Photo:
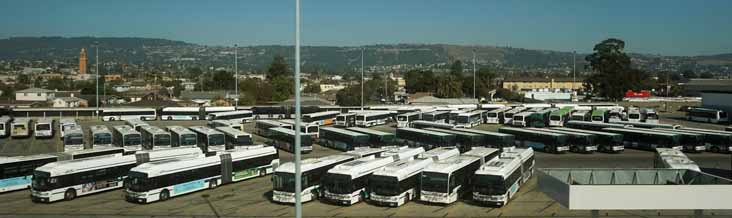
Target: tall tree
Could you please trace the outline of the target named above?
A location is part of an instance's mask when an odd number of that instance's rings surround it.
[[[291,76],[290,69],[283,56],[279,55],[276,55],[273,59],[273,60],[268,69],[267,72],[266,78],[271,81],[272,80],[277,77],[284,76]]]
[[[595,72],[584,82],[588,83],[588,87],[598,96],[607,98],[614,101],[621,100],[625,91],[643,88],[643,82],[649,76],[643,71],[631,68],[631,58],[624,52],[625,42],[619,39],[611,38],[594,45],[594,53],[584,58],[590,63],[589,67]]]

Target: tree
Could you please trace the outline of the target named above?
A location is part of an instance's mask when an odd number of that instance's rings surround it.
[[[294,81],[291,77],[279,76],[274,78],[271,82],[273,92],[272,93],[272,101],[283,101],[289,99],[294,93]]]
[[[273,60],[268,69],[267,72],[266,78],[271,81],[275,79],[276,77],[287,76],[291,76],[290,69],[283,56],[279,55],[276,55],[273,59]]]
[[[336,104],[342,106],[360,106],[361,102],[361,93],[360,86],[356,85],[352,86],[349,86],[343,89],[338,91],[336,94]]]
[[[459,80],[455,79],[453,75],[445,75],[447,76],[442,76],[437,79],[435,96],[442,98],[456,98],[463,97],[462,84]]]
[[[631,68],[631,61],[629,56],[624,53],[625,42],[619,39],[611,38],[603,41],[595,45],[594,49],[595,53],[588,55],[585,59],[590,63],[589,67],[595,71],[585,82],[588,83],[595,95],[607,98],[614,101],[621,100],[626,90],[636,90],[645,87],[644,83],[649,77],[647,73],[643,71]]]
[[[450,72],[452,76],[453,75],[459,78],[460,77],[462,77],[463,69],[463,65],[461,61],[459,60],[455,60],[457,61],[454,61],[450,68]]]
[[[707,79],[715,78],[713,77],[715,76],[711,73],[709,72],[705,72],[700,74],[700,78]]]
[[[192,68],[188,68],[186,72],[186,77],[192,79],[194,79],[203,74],[203,71],[198,67],[194,67]]]
[[[306,87],[305,87],[303,91],[306,93],[311,93],[316,94],[321,92],[320,84],[316,83],[308,83]]]
[[[689,79],[698,78],[698,76],[695,72],[690,70],[685,70],[687,71],[682,72],[683,77]]]

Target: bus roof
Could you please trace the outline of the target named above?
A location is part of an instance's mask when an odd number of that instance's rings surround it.
[[[414,175],[419,173],[426,167],[434,161],[431,159],[405,159],[387,165],[383,168],[373,172],[373,175],[382,176],[392,177],[396,177],[398,181],[408,178]]]
[[[216,127],[216,131],[217,130],[227,135],[235,137],[240,136],[250,136],[252,135],[248,133],[240,130],[238,130],[228,126],[222,126],[220,127]]]
[[[553,129],[565,131],[569,131],[583,133],[598,135],[615,137],[618,136],[623,136],[620,134],[607,132],[597,131],[588,130],[580,129],[569,128],[563,127],[554,127],[550,128]]]
[[[231,106],[207,106],[209,107],[204,107],[204,111],[207,112],[216,112],[231,111],[235,111],[236,109],[235,107]]]
[[[249,110],[237,110],[235,111],[231,111],[217,112],[211,113],[208,115],[221,116],[235,115],[240,114],[253,114],[253,112]]]
[[[180,134],[178,135],[189,134],[195,134],[195,132],[194,132],[189,129],[182,126],[166,126],[167,130],[173,133]]]
[[[416,120],[411,122],[412,125],[423,125],[442,128],[442,127],[451,129],[454,128],[454,125],[446,123],[442,123],[431,121],[420,120]]]
[[[118,126],[113,126],[113,129],[118,132],[122,134],[140,134],[139,132],[132,127],[127,125],[116,125]]]
[[[695,133],[682,131],[673,131],[676,129],[657,128],[646,129],[642,128],[631,127],[627,127],[627,128],[632,129],[638,129],[656,132],[670,133],[675,134],[687,136],[698,137],[703,137],[703,134],[699,133]]]
[[[221,160],[220,155],[191,159],[174,159],[163,161],[144,163],[130,170],[133,171],[147,174],[148,178],[158,176],[169,174],[191,169],[191,168],[214,164],[219,164]],[[260,147],[250,148],[242,147],[235,149],[222,152],[224,154],[231,154],[231,161],[236,161],[260,157],[277,153],[276,148],[269,146],[265,147]]]
[[[103,125],[92,125],[94,126],[90,126],[89,129],[92,134],[105,133],[111,133],[111,132],[107,126]]]
[[[494,136],[501,137],[513,136],[514,135],[502,133],[489,131],[473,129],[459,128],[455,128],[457,129],[453,129],[454,131],[465,132],[473,133],[477,134],[490,135]]]
[[[456,135],[459,135],[471,137],[480,137],[480,135],[474,133],[458,131],[444,129],[436,128],[425,128],[424,130],[439,132]]]
[[[613,120],[609,121],[612,123],[628,125],[631,125],[635,127],[639,127],[650,128],[657,127],[673,129],[679,128],[682,126],[678,125],[670,124],[650,123],[636,122],[620,121]]]
[[[340,114],[340,111],[321,111],[323,112],[318,112],[306,114],[301,115],[304,117],[308,116],[311,117],[323,116],[328,115],[336,115]]]
[[[420,129],[413,128],[407,127],[403,127],[405,128],[398,128],[397,131],[401,130],[402,131],[416,132],[426,134],[441,136],[450,136],[451,134],[444,133],[440,132],[431,131]]]
[[[732,135],[732,132],[728,131],[718,130],[705,129],[695,128],[683,127],[675,130],[691,131],[695,131],[707,133],[712,133],[726,135]]]
[[[480,161],[480,158],[476,156],[471,156],[462,155],[450,158],[432,163],[423,170],[423,172],[445,173],[445,174],[453,172],[466,166],[476,161]]]
[[[509,156],[511,157],[502,157],[492,160],[488,161],[478,169],[475,173],[477,175],[496,175],[500,176],[504,178],[508,177],[511,173],[521,166],[521,161],[519,157]]]
[[[35,123],[38,124],[50,124],[54,122],[55,121],[51,118],[45,117],[47,118],[41,118],[37,119]]]
[[[12,121],[12,118],[8,116],[0,116],[0,123],[6,123],[10,121],[11,119]]]
[[[434,111],[426,112],[425,114],[433,115],[448,114],[449,114],[449,111],[440,110],[436,110]]]
[[[603,130],[607,131],[624,132],[633,133],[646,134],[664,136],[669,136],[673,137],[678,136],[678,134],[662,132],[650,131],[647,130],[649,129],[645,129],[633,128],[634,129],[628,128],[614,128],[610,127],[612,128],[603,128]]]
[[[581,121],[571,120],[567,122],[570,126],[572,125],[587,126],[604,127],[623,128],[624,128],[629,125],[614,123],[601,123],[597,122]]]
[[[0,165],[2,164],[18,162],[25,161],[35,160],[51,158],[56,158],[57,156],[50,154],[34,154],[36,155],[16,156],[4,157],[0,157]]]
[[[546,128],[526,128],[526,129],[538,131],[542,131],[546,132],[562,134],[569,135],[584,137],[595,137],[593,134],[571,131],[560,130],[551,128],[550,129]]]
[[[566,135],[564,134],[556,133],[552,132],[548,132],[532,130],[528,129],[521,128],[507,127],[502,127],[498,130],[504,130],[518,132],[534,134],[539,134],[553,136],[558,137]]]
[[[395,135],[392,133],[384,132],[376,130],[366,128],[356,127],[351,127],[346,129],[349,130],[366,134],[382,136],[386,136]],[[321,130],[323,129],[322,127]]]
[[[278,127],[274,127],[276,128],[272,128],[269,130],[279,132],[285,134],[294,136],[297,133],[294,130],[286,128]],[[304,133],[300,135],[305,135]]]
[[[706,112],[723,112],[724,110],[715,109],[709,108],[696,107],[692,107],[688,109],[689,111]]]
[[[165,131],[162,129],[156,126],[142,126],[141,129],[142,131],[146,131],[147,133],[154,134],[169,134],[169,132]]]
[[[380,155],[382,156],[380,157],[393,157],[395,161],[396,160],[409,159],[425,152],[425,149],[422,147],[410,147],[405,146],[401,147],[396,147],[391,149],[387,147],[386,151]]]
[[[194,132],[195,132],[208,135],[211,134],[223,134],[223,133],[211,128],[203,126],[192,126],[188,128],[190,129]]]
[[[521,112],[513,115],[516,116],[521,116],[526,117],[530,116],[535,113],[539,113],[538,112],[528,111],[524,111],[526,112]]]
[[[337,165],[333,168],[327,171],[330,174],[335,174],[348,175],[352,178],[357,178],[371,173],[376,170],[396,161],[393,157],[385,157],[377,158],[373,156],[369,156],[367,157],[361,158]]]
[[[562,107],[561,109],[553,111],[549,114],[552,116],[561,116],[565,115],[570,114],[573,109],[573,107]]]
[[[357,137],[368,137],[368,135],[363,133],[353,131],[345,130],[347,129],[342,129],[331,127],[322,127],[321,126],[320,131],[333,132],[350,136]]]
[[[674,169],[686,169],[698,171],[701,171],[699,167],[695,162],[690,159],[682,152],[676,149],[670,148],[656,148],[657,153],[659,157],[669,168]]]
[[[277,126],[290,125],[279,121],[273,120],[256,120],[256,123],[259,123],[273,126]]]
[[[398,116],[417,116],[421,114],[421,112],[417,111],[413,111],[415,112],[410,112],[397,115]]]
[[[200,107],[166,107],[162,109],[162,111],[179,112],[196,112],[200,111]]]
[[[353,160],[354,158],[352,155],[336,154],[317,158],[311,158],[302,160],[301,165],[301,172],[305,172],[322,167],[341,162],[346,161]],[[281,165],[274,170],[277,172],[295,173],[295,166],[294,162],[286,162]]]
[[[498,113],[508,111],[514,108],[508,107],[501,107],[503,108],[499,108],[488,111],[490,113]]]
[[[105,108],[101,110],[104,112],[122,112],[139,111],[155,111],[155,109],[151,108]]]
[[[289,124],[294,127],[295,125],[295,120],[290,119],[286,119],[284,120],[279,120],[279,122],[287,124]],[[302,119],[300,124],[302,127],[307,126],[318,126],[317,124],[305,122],[302,122]]]
[[[474,110],[472,111],[458,114],[458,116],[469,116],[480,115],[485,112],[487,111],[484,110]]]
[[[604,116],[605,113],[609,111],[605,109],[595,109],[593,110],[592,111],[592,116]]]

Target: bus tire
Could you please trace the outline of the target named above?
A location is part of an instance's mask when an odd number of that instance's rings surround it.
[[[114,117],[110,117],[109,120],[110,121],[115,121],[115,118]]]
[[[213,179],[209,181],[209,189],[214,189],[216,188],[218,184],[216,179]]]
[[[169,120],[169,121],[174,119],[171,117],[173,116],[169,116],[168,118],[167,116],[167,120]]]
[[[266,170],[264,169],[260,169],[258,172],[258,177],[262,177],[266,175]]]
[[[717,146],[712,146],[710,149],[710,151],[714,153],[718,153],[720,152],[720,148]]]
[[[319,195],[318,191],[314,189],[312,191],[311,189],[312,200],[318,200],[320,196]]]
[[[72,200],[76,198],[76,191],[73,189],[69,189],[65,192],[64,196],[64,200],[68,201]]]
[[[194,120],[194,121],[199,119],[197,118],[199,117],[193,117],[192,120]]]
[[[169,199],[170,195],[169,196],[169,191],[167,189],[163,189],[165,190],[162,190],[159,197],[159,201],[165,201]]]

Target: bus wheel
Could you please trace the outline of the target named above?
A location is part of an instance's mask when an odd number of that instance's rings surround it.
[[[718,153],[720,152],[720,148],[718,146],[714,146],[710,148],[710,151],[714,153]]]
[[[173,119],[172,116],[170,116],[166,118],[168,119],[166,120],[170,120],[169,121]]]
[[[109,120],[110,121],[115,121],[115,118],[114,117],[110,117]]]
[[[311,191],[312,199],[313,200],[318,200],[320,196],[319,195],[318,191],[314,190]]]
[[[160,201],[167,201],[165,200],[169,199],[169,192],[166,188],[166,190],[161,191],[159,198]]]
[[[214,178],[213,180],[210,180],[209,183],[209,189],[215,189],[217,186],[217,182]]]
[[[64,196],[64,200],[68,200],[66,201],[72,200],[76,198],[76,191],[74,189],[70,189],[66,191]]]
[[[570,149],[572,152],[577,153],[578,153],[579,150],[578,147],[574,146],[571,146]]]
[[[199,117],[193,117],[192,120],[194,120],[194,121],[199,119],[197,118]]]

